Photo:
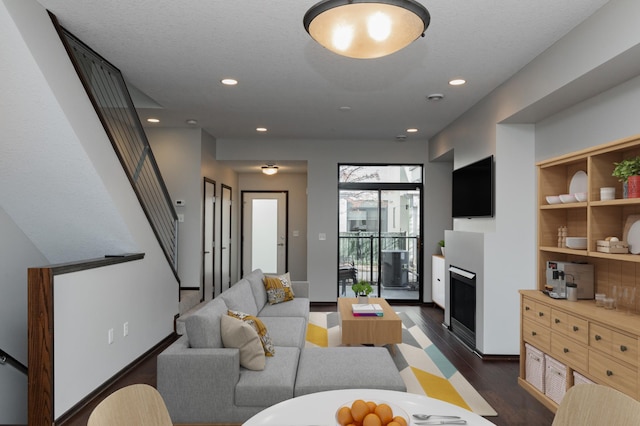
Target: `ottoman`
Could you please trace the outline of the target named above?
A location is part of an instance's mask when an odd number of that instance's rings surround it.
[[[322,391],[359,388],[366,389],[382,389],[406,392],[406,386],[396,366],[387,349],[382,347],[335,347],[331,348],[302,348],[300,357],[293,396],[299,396]]]

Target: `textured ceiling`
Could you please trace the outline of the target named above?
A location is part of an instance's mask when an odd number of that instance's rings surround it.
[[[394,139],[410,127],[417,127],[420,132],[407,135],[409,139],[429,139],[607,2],[603,0],[491,0],[479,1],[443,0],[421,1],[431,12],[431,24],[425,36],[401,51],[384,58],[365,60],[342,58],[317,45],[304,30],[302,20],[304,14],[317,0],[229,1],[182,0],[37,0],[56,15],[61,24],[120,69],[128,81],[148,97],[147,106],[157,103],[157,108],[138,108],[142,119],[152,116],[162,119],[158,126],[183,127],[187,119],[197,119],[198,125],[217,138]],[[469,82],[463,87],[451,87],[447,83],[452,77],[463,77]],[[223,86],[218,81],[225,77],[237,78],[240,83],[234,87]],[[427,102],[426,95],[439,92],[446,97],[440,102]],[[268,127],[268,134],[256,134],[257,126]],[[349,111],[338,110],[342,106],[352,107]]]

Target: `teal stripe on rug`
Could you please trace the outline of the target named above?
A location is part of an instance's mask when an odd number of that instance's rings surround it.
[[[435,345],[433,344],[424,349],[425,351],[429,357],[430,357],[446,379],[450,379],[457,370]]]

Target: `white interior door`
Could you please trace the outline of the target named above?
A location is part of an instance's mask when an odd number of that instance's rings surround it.
[[[243,275],[259,268],[266,274],[282,274],[287,272],[287,192],[243,192],[243,221],[242,225],[243,233]]]
[[[202,300],[209,300],[215,296],[214,289],[214,270],[215,248],[215,182],[206,178],[204,180],[203,220],[203,281],[202,285],[203,289]]]
[[[231,284],[231,231],[232,209],[232,188],[223,184],[222,186],[221,209],[221,222],[220,245],[220,284],[221,292],[229,288]]]

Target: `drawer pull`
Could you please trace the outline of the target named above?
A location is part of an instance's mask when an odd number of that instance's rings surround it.
[[[525,311],[529,311],[530,309],[530,307],[529,306],[525,306]]]
[[[627,351],[628,349],[625,345],[621,345],[620,347],[620,351],[623,352]]]
[[[544,313],[542,312],[540,312],[538,313],[540,317],[544,316]]]
[[[579,330],[579,327],[574,325],[573,327],[573,331],[576,332]]]
[[[568,348],[564,348],[563,351],[565,353],[569,353],[569,349]]]
[[[556,324],[559,324],[560,323],[560,319],[558,318],[556,318],[555,321]]]
[[[614,373],[610,370],[607,370],[606,372],[607,376],[612,376],[613,374]]]
[[[599,335],[595,335],[595,340],[597,341],[599,341],[603,338]]]
[[[531,332],[532,336],[536,336],[537,334],[537,332],[533,331]]]

